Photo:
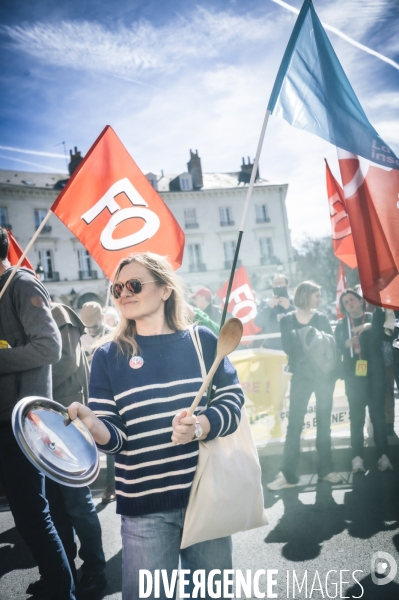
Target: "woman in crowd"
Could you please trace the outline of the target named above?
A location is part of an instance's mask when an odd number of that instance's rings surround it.
[[[340,304],[341,312],[346,316],[338,322],[335,332],[339,357],[342,362],[342,376],[345,382],[345,389],[350,409],[351,442],[353,455],[352,466],[352,471],[356,473],[365,471],[363,460],[364,431],[366,405],[368,406],[370,418],[373,425],[375,442],[379,456],[378,467],[381,471],[392,470],[392,466],[387,455],[388,451],[388,446],[385,422],[385,371],[382,348],[383,327],[386,313],[377,307],[373,314],[365,312],[365,301],[356,291],[348,290],[343,293],[340,298]]]
[[[99,448],[106,452],[116,454],[115,469],[117,512],[122,515],[122,592],[124,600],[139,598],[139,569],[166,569],[170,583],[173,569],[177,569],[180,555],[182,568],[193,570],[232,569],[232,546],[230,537],[199,543],[180,551],[180,542],[185,513],[198,459],[198,441],[228,435],[234,432],[240,420],[243,395],[235,370],[227,358],[222,363],[214,376],[210,407],[206,408],[205,395],[193,417],[187,417],[185,411],[191,404],[202,382],[199,360],[187,328],[189,322],[180,280],[164,257],[149,253],[142,253],[130,256],[119,263],[112,287],[112,295],[121,314],[120,324],[109,336],[110,340],[98,349],[93,357],[89,392],[89,408],[74,402],[69,409],[70,418],[80,417],[90,430]],[[213,362],[217,340],[214,334],[200,326],[199,331],[207,371]],[[165,598],[162,584],[159,598]]]
[[[314,391],[316,398],[316,409],[317,429],[316,446],[318,453],[319,464],[318,471],[319,478],[334,483],[342,482],[341,476],[333,471],[331,452],[331,437],[330,426],[333,396],[336,376],[334,371],[327,375],[319,369],[309,356],[305,355],[298,332],[307,326],[311,326],[332,336],[332,331],[330,323],[327,317],[316,309],[321,303],[320,286],[310,281],[305,281],[297,286],[294,296],[294,303],[297,309],[282,317],[280,322],[282,346],[289,358],[289,368],[292,375],[290,395],[289,420],[284,448],[282,468],[274,481],[267,486],[271,491],[295,486],[298,482],[296,471],[299,459],[300,447],[300,439],[309,400]]]

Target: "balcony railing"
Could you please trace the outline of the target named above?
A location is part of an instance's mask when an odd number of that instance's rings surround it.
[[[197,262],[199,263],[195,263],[189,264],[189,271],[192,272],[201,272],[206,271],[206,264],[201,262]]]
[[[98,275],[96,270],[79,270],[79,280],[83,280],[96,279],[98,278]]]
[[[257,217],[256,219],[256,223],[259,224],[264,223],[268,223],[270,222],[270,218],[268,217]]]
[[[44,272],[44,281],[51,282],[56,282],[60,281],[59,272],[52,271],[50,272]]]
[[[224,268],[227,269],[231,269],[233,264],[233,260],[225,260],[224,263]],[[241,266],[242,263],[240,259],[238,259],[237,262],[236,266],[237,268]]]
[[[220,226],[224,227],[225,226],[233,226],[235,224],[234,220],[221,220],[220,222]]]
[[[188,229],[192,229],[199,228],[199,223],[197,222],[186,222],[185,224],[185,228]]]
[[[48,225],[44,225],[40,232],[40,234],[50,233],[52,230],[52,226]],[[37,229],[39,228],[39,224],[36,228]]]
[[[260,264],[263,265],[272,265],[281,264],[281,263],[280,259],[276,256],[261,256],[260,259]]]

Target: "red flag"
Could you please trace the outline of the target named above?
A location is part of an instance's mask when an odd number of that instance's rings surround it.
[[[51,209],[82,243],[90,253],[109,278],[111,278],[119,261],[132,252],[150,251],[167,256],[176,270],[182,263],[184,244],[184,234],[174,217],[160,196],[137,166],[111,127],[107,125],[85,157],[53,205]]]
[[[399,170],[380,166],[352,154],[338,150],[339,163],[343,185],[346,209],[350,220],[358,264],[360,280],[364,298],[372,304],[392,309],[399,309],[399,209],[398,203],[399,185]],[[384,152],[386,147],[374,149]]]
[[[340,262],[338,273],[337,284],[336,303],[337,319],[343,318],[340,308],[340,302],[339,302],[341,295],[347,288],[347,284],[345,270],[343,262]]]
[[[352,269],[356,268],[357,262],[352,233],[347,213],[345,208],[345,204],[343,190],[331,172],[326,159],[326,176],[328,199],[332,233],[333,247],[335,256]]]
[[[8,236],[9,240],[9,244],[8,255],[7,257],[11,265],[12,266],[16,265],[23,252],[21,248],[14,237],[9,229],[6,229]],[[26,256],[20,266],[29,268],[34,271],[35,270]]]
[[[243,324],[243,335],[254,335],[260,331],[260,328],[255,325],[254,320],[257,314],[257,307],[255,299],[245,267],[241,266],[235,273],[229,301],[228,310],[233,316],[239,318]],[[222,301],[223,307],[225,302],[229,282],[227,281],[217,293],[217,295]]]

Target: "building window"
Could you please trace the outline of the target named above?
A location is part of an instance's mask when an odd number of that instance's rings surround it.
[[[182,192],[183,191],[191,191],[192,189],[192,183],[190,178],[184,177],[180,177],[180,183]]]
[[[7,210],[8,209],[4,207],[0,207],[0,226],[4,228],[9,228]]]
[[[269,219],[267,205],[255,205],[256,215],[256,221],[257,223],[261,223],[270,222],[270,217]]]
[[[79,271],[79,280],[88,279],[97,279],[97,271],[92,271],[92,266],[91,257],[89,253],[86,249],[78,249]]]
[[[206,267],[202,260],[202,252],[200,244],[188,244],[189,268],[190,271],[205,271]]]
[[[155,190],[158,190],[157,182],[157,178],[155,174],[150,173],[145,176],[151,185]]]
[[[199,226],[198,221],[197,223],[196,209],[185,209],[184,211],[185,223],[185,228],[198,228]]]
[[[274,256],[273,241],[271,237],[259,238],[261,261],[261,265],[268,264],[273,264],[277,262]]]
[[[44,281],[59,281],[59,275],[56,271],[55,273],[54,269],[52,251],[50,250],[39,250],[39,256],[40,262],[43,268],[44,274]]]
[[[223,207],[225,208],[220,207],[219,209],[220,219],[220,225],[223,226],[234,225],[234,222],[232,218],[232,212],[230,207]]]
[[[46,216],[48,211],[45,209],[35,209],[34,211],[35,225],[35,229],[38,229],[42,222]],[[46,224],[41,231],[43,233],[47,233],[51,232],[52,227]]]
[[[233,240],[229,241],[224,241],[223,246],[224,244],[224,248],[225,260],[228,261],[233,261],[236,247],[236,242]]]
[[[225,269],[230,269],[233,265],[236,248],[236,241],[234,240],[230,240],[232,241],[227,241],[223,242],[225,259],[224,266]],[[236,264],[236,268],[240,267],[241,265],[241,261],[242,260],[238,259]]]
[[[274,255],[273,250],[273,245],[272,238],[268,237],[264,238],[260,238],[259,240],[260,246],[261,257],[265,258],[269,258],[273,256]]]

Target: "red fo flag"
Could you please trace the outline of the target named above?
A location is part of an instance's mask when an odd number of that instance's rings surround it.
[[[338,273],[337,284],[336,303],[337,319],[343,318],[340,308],[340,302],[339,302],[341,295],[347,288],[347,284],[345,270],[343,262],[340,262]]]
[[[398,202],[399,190],[399,170],[381,166],[349,153],[337,149],[347,212],[350,220],[358,264],[360,281],[364,298],[372,304],[392,309],[399,309],[399,208]],[[385,153],[386,146],[374,149]]]
[[[243,335],[254,335],[260,331],[260,328],[255,325],[254,320],[257,314],[257,307],[255,299],[245,267],[241,266],[235,273],[233,282],[228,306],[227,310],[235,317],[239,318],[243,324]],[[228,280],[216,294],[221,299],[223,307],[225,302],[228,286]]]
[[[21,248],[14,237],[9,229],[6,229],[9,240],[9,246],[8,253],[7,257],[12,267],[17,264],[19,259],[23,253]],[[26,267],[34,271],[35,270],[26,256],[20,266],[22,267]]]
[[[326,159],[326,176],[328,199],[331,224],[334,255],[352,269],[356,268],[357,262],[351,228],[346,210],[343,191],[340,185],[332,174]]]
[[[110,126],[106,126],[85,157],[53,205],[51,209],[82,243],[110,279],[119,261],[132,252],[149,251],[167,256],[175,269],[182,265],[184,242],[184,233],[160,196],[140,170]]]

